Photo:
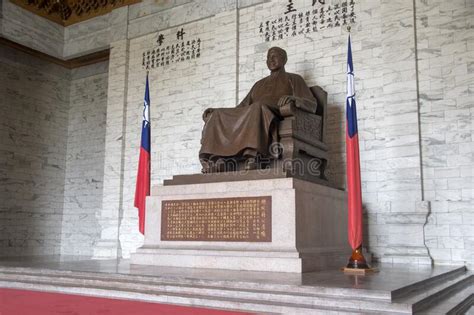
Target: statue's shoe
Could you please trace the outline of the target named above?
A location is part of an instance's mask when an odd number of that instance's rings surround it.
[[[225,160],[220,158],[215,162],[213,166],[215,170],[213,171],[218,172],[224,172],[226,168],[226,165]]]
[[[207,162],[203,164],[203,168],[201,170],[202,173],[205,174],[210,173],[223,172],[225,171],[225,167],[226,165],[224,160],[222,159],[218,159],[218,160],[214,162],[212,161],[207,161]]]
[[[251,157],[253,158],[247,158],[247,160],[245,162],[245,167],[244,165],[245,170],[254,170],[258,168],[258,166],[255,158]]]

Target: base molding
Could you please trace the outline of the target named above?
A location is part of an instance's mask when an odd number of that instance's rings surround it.
[[[176,249],[156,248],[140,248],[131,258],[131,264],[140,264],[162,266],[169,266],[189,268],[204,268],[255,271],[284,272],[293,272],[298,273],[324,269],[332,267],[338,267],[344,264],[348,252],[344,249],[328,251],[320,250],[316,252],[308,253],[300,253],[296,250],[292,251],[239,251],[217,250]]]

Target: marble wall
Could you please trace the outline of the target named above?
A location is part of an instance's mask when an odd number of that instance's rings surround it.
[[[61,255],[92,256],[94,245],[100,234],[100,226],[98,222],[98,215],[102,206],[105,129],[108,77],[108,61],[71,70],[71,83],[70,84],[66,157],[65,170],[64,199],[61,244]]]
[[[64,37],[64,28],[58,24],[50,21],[21,8],[11,3],[10,0],[0,0],[1,6],[2,18],[0,18],[0,36],[47,54],[58,58],[63,57]]]
[[[42,61],[7,47],[0,45],[0,201],[0,255],[6,256],[50,254],[55,255],[60,253],[63,213],[64,181],[66,161],[69,85],[69,70]]]
[[[474,81],[474,3],[470,1],[417,1],[417,40],[420,113],[424,198],[431,201],[431,211],[426,229],[426,242],[435,261],[439,263],[451,263],[474,262],[474,210],[473,203],[474,175],[473,143]]]
[[[199,162],[196,158],[200,145],[200,137],[203,124],[201,114],[209,106],[230,107],[235,106],[236,90],[236,76],[237,66],[235,56],[237,45],[235,36],[236,26],[236,11],[228,11],[203,20],[184,25],[186,40],[200,39],[202,48],[201,56],[193,60],[184,61],[171,66],[155,69],[150,72],[153,135],[152,140],[152,181],[157,183],[173,174],[183,174],[200,172]],[[136,243],[128,242],[125,236],[137,234],[137,210],[133,206],[133,199],[140,139],[141,117],[136,115],[137,111],[141,112],[145,72],[142,68],[142,51],[156,46],[156,34],[150,34],[130,41],[129,77],[126,122],[128,127],[126,131],[124,179],[124,215],[120,230],[123,254],[127,255],[136,248]],[[168,29],[162,32],[170,43],[177,42],[175,34],[181,27]],[[212,105],[211,100],[218,101]]]
[[[92,256],[93,247],[100,233],[95,212],[101,212],[102,192],[108,68],[107,62],[70,70],[0,45],[0,235],[0,256],[65,255]]]
[[[173,0],[159,6],[152,0],[145,0],[138,4],[118,9],[107,15],[65,28],[62,40],[59,32],[50,40],[61,47],[62,57],[71,57],[107,48],[111,49],[108,77],[100,73],[100,84],[107,85],[106,126],[98,127],[93,137],[104,134],[103,152],[93,158],[103,162],[103,187],[95,189],[91,181],[85,186],[84,201],[90,192],[92,206],[86,211],[89,218],[94,207],[98,225],[90,230],[93,254],[97,258],[128,257],[144,240],[138,232],[137,211],[133,206],[145,72],[141,64],[143,52],[157,47],[158,34],[165,35],[165,45],[177,43],[176,32],[186,30],[185,39],[202,39],[202,55],[198,58],[150,70],[152,135],[152,185],[159,185],[164,179],[176,174],[199,172],[198,152],[203,109],[212,106],[231,107],[244,97],[253,82],[266,75],[265,54],[270,46],[281,46],[289,52],[287,70],[301,74],[310,85],[321,85],[329,94],[327,142],[331,150],[330,179],[339,186],[345,186],[344,109],[345,102],[347,31],[342,27],[327,28],[267,42],[260,32],[260,24],[285,16],[288,0],[207,1]],[[365,244],[378,259],[389,262],[444,263],[473,264],[473,159],[472,155],[473,69],[474,41],[472,33],[474,10],[473,1],[459,0],[453,1],[355,0],[356,23],[351,30],[356,81],[365,223]],[[321,7],[321,1],[293,0],[294,8],[305,14]],[[99,114],[100,109],[89,107],[87,98],[79,103],[89,115]],[[68,163],[80,169],[89,167],[68,156]],[[325,7],[339,5],[345,1],[325,0]],[[74,142],[75,132],[69,124],[70,141]],[[82,113],[70,111],[69,117],[80,117]],[[76,196],[75,187],[65,199]],[[74,237],[68,230],[62,234]]]

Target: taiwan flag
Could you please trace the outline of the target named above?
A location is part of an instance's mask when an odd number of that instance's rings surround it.
[[[346,150],[347,172],[348,207],[348,236],[349,242],[353,251],[362,245],[362,205],[361,184],[360,167],[359,146],[357,120],[354,80],[354,72],[351,48],[351,40],[349,34],[348,45],[347,74],[347,87],[346,110]]]
[[[150,100],[149,91],[148,74],[147,74],[144,100],[143,117],[142,125],[141,142],[139,159],[135,195],[134,207],[138,208],[139,228],[140,233],[144,234],[145,230],[145,205],[146,196],[150,196],[150,174],[151,170],[150,163],[151,159],[150,148],[150,139],[151,135],[150,124]]]

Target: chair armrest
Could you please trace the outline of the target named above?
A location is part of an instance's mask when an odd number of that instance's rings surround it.
[[[294,102],[288,102],[279,107],[280,113],[280,115],[283,117],[291,117],[296,115],[296,106]]]
[[[312,114],[315,114],[317,107],[317,102],[310,101],[310,100],[293,96],[282,96],[278,103],[280,109],[280,113],[283,117],[294,116],[296,109]]]

